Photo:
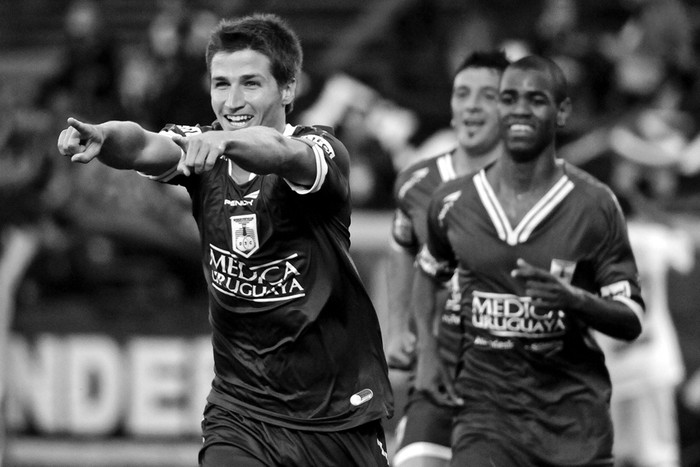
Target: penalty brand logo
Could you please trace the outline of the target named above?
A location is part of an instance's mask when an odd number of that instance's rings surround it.
[[[238,200],[234,200],[224,199],[224,205],[236,207],[241,206],[252,206],[254,201],[258,198],[259,190],[258,190],[244,196],[244,199]]]
[[[247,258],[249,258],[259,247],[256,217],[255,213],[250,215],[231,216],[232,247],[234,251]]]

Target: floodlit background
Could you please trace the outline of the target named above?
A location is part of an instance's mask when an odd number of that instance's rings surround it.
[[[300,35],[305,51],[304,73],[290,123],[330,124],[351,152],[353,201],[352,252],[385,324],[386,304],[384,258],[388,245],[395,174],[411,162],[452,146],[449,109],[452,70],[469,51],[500,47],[513,59],[532,52],[555,58],[569,77],[575,117],[559,136],[559,154],[612,186],[628,215],[649,305],[671,320],[650,325],[646,338],[654,340],[662,326],[672,336],[631,367],[644,370],[636,386],[664,387],[674,393],[681,466],[700,466],[700,326],[697,249],[700,244],[700,85],[698,63],[700,40],[700,0],[191,0],[0,0],[0,332],[5,466],[196,466],[200,417],[212,374],[206,305],[194,224],[184,192],[94,164],[75,167],[58,155],[55,142],[69,115],[91,122],[128,118],[156,131],[166,123],[205,124],[212,122],[203,52],[209,32],[221,18],[259,11],[282,14]],[[399,413],[386,424],[390,439],[405,397],[406,375],[393,372]],[[620,395],[637,376],[612,374]]]

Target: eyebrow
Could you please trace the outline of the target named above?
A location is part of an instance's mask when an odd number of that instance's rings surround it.
[[[259,73],[252,73],[248,74],[242,75],[237,78],[240,80],[246,80],[258,78],[258,79],[262,79],[263,75]],[[214,80],[224,80],[228,81],[229,77],[225,75],[212,75],[211,79]]]

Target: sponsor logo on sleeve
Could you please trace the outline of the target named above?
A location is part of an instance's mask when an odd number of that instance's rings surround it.
[[[407,181],[402,184],[398,191],[397,196],[399,199],[403,199],[408,191],[414,186],[427,176],[429,172],[429,168],[421,168],[412,173],[410,177]]]
[[[627,297],[631,297],[631,287],[628,281],[624,280],[605,286],[601,288],[601,296],[605,298],[620,297],[618,296]]]
[[[308,134],[306,135],[302,135],[301,138],[310,141],[321,148],[326,156],[331,159],[335,157],[335,153],[330,143],[326,139],[321,136],[312,134]]]
[[[438,220],[441,226],[442,225],[445,217],[454,204],[461,196],[461,191],[450,193],[450,194],[444,197],[442,201],[443,205],[438,215]]]

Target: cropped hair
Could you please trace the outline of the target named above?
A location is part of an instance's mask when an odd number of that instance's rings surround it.
[[[297,35],[282,18],[273,14],[256,13],[248,16],[234,19],[223,19],[212,33],[206,51],[206,58],[207,68],[210,72],[213,57],[216,53],[225,52],[229,53],[249,49],[261,53],[269,58],[271,65],[271,73],[279,85],[287,84],[295,80],[301,71],[303,56],[301,44]]]
[[[504,51],[500,50],[501,51],[474,51],[465,57],[457,68],[453,76],[453,78],[462,71],[469,68],[485,68],[494,69],[502,73],[510,63]]]
[[[560,67],[552,60],[541,56],[531,55],[522,58],[511,64],[509,68],[524,70],[537,70],[549,74],[552,80],[553,86],[552,92],[557,105],[561,103],[568,97],[568,84],[564,73]]]

